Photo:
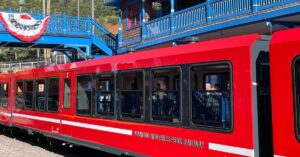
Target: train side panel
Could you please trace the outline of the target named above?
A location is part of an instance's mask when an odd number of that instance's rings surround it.
[[[253,69],[252,64],[252,46],[261,37],[258,35],[247,35],[245,36],[235,37],[204,42],[188,45],[154,50],[132,54],[123,55],[102,59],[44,68],[23,72],[19,72],[14,75],[15,83],[19,80],[37,80],[48,77],[55,77],[66,78],[66,76],[59,76],[65,71],[72,71],[71,80],[72,89],[71,108],[69,111],[62,109],[63,101],[61,95],[59,102],[59,109],[58,113],[41,112],[30,110],[14,108],[13,115],[13,124],[16,126],[27,128],[53,135],[57,138],[63,139],[67,138],[69,142],[77,143],[94,148],[105,148],[109,151],[118,154],[125,153],[141,156],[217,156],[228,156],[232,157],[245,156],[253,156],[255,151],[255,137],[254,132],[252,74]],[[189,65],[205,65],[216,63],[225,63],[230,65],[232,79],[230,86],[232,92],[231,129],[223,130],[206,127],[196,127],[191,125],[190,116],[182,115],[187,122],[188,120],[188,125],[160,124],[150,121],[126,119],[120,117],[120,105],[116,110],[117,117],[107,118],[99,118],[94,113],[96,108],[92,107],[93,114],[89,115],[81,115],[76,114],[77,82],[77,75],[111,73],[116,74],[118,80],[119,71],[128,71],[136,69],[148,69],[148,75],[151,68],[171,66],[179,66],[185,70],[187,76],[181,76],[186,78],[181,84],[186,93],[182,93],[183,99],[187,101],[182,103],[186,113],[191,113],[189,107],[190,92],[184,81],[189,81],[190,70]],[[97,88],[92,84],[87,84],[89,88]],[[35,90],[44,89],[37,84]],[[149,114],[145,113],[143,115],[149,118]],[[148,98],[144,101],[149,101]]]
[[[228,61],[232,65],[233,83],[232,87],[233,89],[233,128],[231,132],[218,132],[205,129],[189,128],[182,128],[174,126],[166,126],[151,124],[147,124],[132,122],[127,122],[101,119],[79,116],[75,116],[72,122],[67,124],[73,126],[73,132],[72,137],[76,139],[80,139],[101,145],[105,145],[125,150],[129,150],[141,154],[152,156],[197,156],[200,154],[204,156],[252,156],[254,153],[254,143],[252,102],[252,70],[251,47],[254,41],[248,45],[226,48],[217,48],[213,50],[201,51],[201,44],[197,45],[187,45],[177,48],[158,50],[154,53],[161,53],[169,54],[176,49],[180,49],[186,51],[193,51],[193,53],[185,54],[181,54],[159,57],[152,59],[144,59],[144,57],[153,53],[141,54],[145,56],[140,59],[132,61],[132,59],[120,56],[125,61],[114,65],[120,70],[125,70],[153,66],[165,66],[185,64],[194,64],[215,62]],[[237,37],[230,40],[219,40],[208,44],[211,46],[223,45],[225,43],[237,43],[253,37],[249,36],[242,39]],[[100,66],[83,68],[75,72],[79,75],[82,74],[94,73],[98,69],[106,69]],[[182,139],[190,140],[199,144],[199,146],[184,144],[177,141]],[[111,127],[112,130],[100,129],[96,129],[99,127]],[[169,138],[174,140],[176,141],[169,140]]]
[[[300,154],[299,152],[300,146],[299,140],[297,140],[297,127],[296,120],[297,104],[295,100],[295,84],[293,74],[295,67],[294,61],[300,54],[300,29],[289,29],[291,30],[282,31],[275,33],[271,41],[270,54],[271,77],[272,103],[272,109],[273,131],[274,155],[275,156],[298,157]]]

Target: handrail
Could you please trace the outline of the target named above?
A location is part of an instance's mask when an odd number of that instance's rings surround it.
[[[145,23],[145,34],[142,35],[144,40],[147,40],[161,37],[167,35],[171,34],[172,32],[177,33],[181,31],[185,31],[185,30],[194,28],[194,27],[203,25],[236,17],[244,15],[249,13],[253,13],[259,10],[268,9],[300,0],[211,0],[204,3],[200,4],[194,6],[174,13],[173,16],[168,15],[149,21]],[[164,28],[162,29],[156,29],[155,33],[151,31],[154,27],[159,28]],[[172,20],[174,21],[174,23],[168,22]],[[166,26],[167,23],[170,26]]]

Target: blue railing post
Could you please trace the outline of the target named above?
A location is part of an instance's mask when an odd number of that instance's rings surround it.
[[[41,14],[39,10],[37,10],[36,13],[36,18],[39,19],[41,18]]]
[[[67,32],[67,17],[65,13],[63,13],[63,31],[65,35]]]
[[[146,17],[145,4],[145,0],[142,0],[141,6],[142,10],[142,39],[143,41],[146,35],[146,27],[145,29]]]
[[[91,35],[91,20],[90,16],[87,16],[87,29],[88,35]]]
[[[118,27],[118,47],[121,47],[122,45],[122,32],[123,34],[122,29],[122,12],[123,11],[119,10],[118,25],[119,29]]]
[[[258,11],[258,0],[252,0],[252,8],[253,10],[251,11],[256,12]]]
[[[170,13],[171,11],[170,16],[170,25],[171,33],[174,33],[175,27],[175,23],[174,14],[175,10],[174,7],[175,9],[175,4],[174,0],[172,0],[170,1],[171,5],[171,9]]]
[[[206,9],[207,17],[206,15],[207,19],[207,23],[210,23],[212,21],[212,17],[211,4],[211,0],[207,0],[206,3]]]
[[[15,11],[11,8],[9,8],[8,12],[11,13]]]

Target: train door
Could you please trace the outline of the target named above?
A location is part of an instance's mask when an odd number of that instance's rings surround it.
[[[72,93],[74,86],[71,85],[73,84],[72,77],[72,73],[70,72],[65,72],[61,74],[60,79],[60,92],[61,90],[60,99],[60,106],[61,124],[62,122],[61,129],[61,133],[66,136],[71,136],[72,134],[72,127],[66,123],[72,121],[73,117],[73,105]]]
[[[270,50],[271,84],[272,108],[272,115],[273,137],[274,157],[299,157],[300,155],[300,85],[300,29],[290,29],[288,30],[280,31],[274,34],[271,41]]]

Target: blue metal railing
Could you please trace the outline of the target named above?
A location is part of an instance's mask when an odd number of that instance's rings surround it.
[[[145,28],[146,26],[146,37],[156,37],[165,35],[170,33],[171,29],[170,26],[170,15],[168,15],[160,18],[158,18],[147,23],[146,22]]]
[[[175,31],[180,31],[185,29],[188,28],[200,25],[206,23],[206,8],[205,3],[203,4],[197,5],[193,7],[182,10],[174,13],[175,22],[174,27]]]
[[[217,21],[223,19],[229,18],[236,15],[239,15],[251,12],[251,0],[214,0],[209,4],[211,9],[211,17],[212,21]]]
[[[283,4],[287,4],[286,3],[297,1],[295,0],[257,0],[258,2],[258,9],[261,10],[273,7],[279,6]]]
[[[167,15],[145,23],[146,30],[143,40],[147,40],[161,37],[167,35],[171,34],[173,32],[177,33],[195,27],[207,24],[211,22],[221,21],[243,15],[244,14],[252,13],[257,11],[271,8],[297,1],[299,0],[210,0],[205,3],[201,4],[176,12],[175,12],[173,16]],[[170,23],[173,21],[174,19],[174,24]]]
[[[116,37],[105,28],[97,22],[89,17],[80,17],[68,16],[65,14],[51,14],[48,26],[45,32],[46,34],[55,35],[77,36],[94,37],[98,40],[100,40],[106,44],[112,49],[116,49]],[[30,13],[33,18],[38,19],[43,19],[41,18],[48,16],[46,15],[42,15],[38,12],[34,13]],[[0,22],[0,31],[6,31],[6,29],[3,25],[1,21]],[[12,12],[12,10],[11,10],[7,12]]]

